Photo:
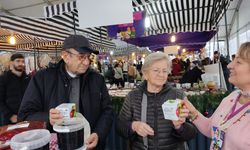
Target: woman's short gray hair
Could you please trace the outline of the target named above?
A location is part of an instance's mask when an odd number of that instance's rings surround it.
[[[148,55],[145,59],[144,63],[142,67],[142,73],[144,74],[152,65],[154,63],[157,61],[163,60],[167,60],[166,61],[168,65],[167,67],[168,71],[168,74],[172,73],[171,72],[171,68],[172,66],[171,61],[170,61],[168,56],[166,56],[168,55],[162,52],[154,52],[156,53],[152,53]]]

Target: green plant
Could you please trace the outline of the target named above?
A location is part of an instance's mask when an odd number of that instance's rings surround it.
[[[213,93],[207,92],[205,93],[200,95],[196,95],[188,96],[188,99],[196,108],[198,110],[202,113],[203,113],[209,110],[212,111],[213,111],[218,107],[220,103],[223,99],[224,98],[230,93],[227,92],[223,93],[219,92]]]
[[[230,93],[228,92],[223,93],[221,92],[212,93],[210,92],[206,92],[206,93],[199,95],[193,95],[188,96],[189,101],[195,106],[197,110],[198,110],[202,113],[209,111],[214,111],[218,106],[223,99],[224,98]],[[120,109],[121,111],[122,105],[123,103],[125,98],[121,97],[112,97],[113,108],[116,113],[119,113]]]

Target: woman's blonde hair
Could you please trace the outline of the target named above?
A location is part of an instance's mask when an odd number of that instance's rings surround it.
[[[142,67],[142,73],[144,74],[151,66],[151,65],[157,61],[164,60],[166,61],[168,66],[167,65],[168,70],[168,74],[171,73],[171,65],[172,67],[171,61],[170,61],[168,56],[166,56],[168,55],[162,52],[154,52],[156,53],[152,53],[148,55],[145,59],[144,63]]]
[[[246,42],[242,44],[241,45],[237,52],[237,56],[244,60],[245,61],[249,62],[250,64],[250,42]]]

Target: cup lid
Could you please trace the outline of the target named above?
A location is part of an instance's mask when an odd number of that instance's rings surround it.
[[[31,130],[20,133],[14,136],[11,140],[10,145],[13,150],[18,150],[23,149],[28,150],[40,148],[44,146],[49,143],[51,136],[50,132],[48,130],[44,129],[33,129],[35,130]]]

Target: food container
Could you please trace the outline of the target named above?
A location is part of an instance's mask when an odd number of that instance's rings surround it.
[[[49,144],[51,136],[50,132],[48,130],[44,129],[33,129],[35,130],[31,130],[23,132],[18,134],[13,137],[12,138],[10,142],[11,149],[16,150],[49,150]]]
[[[68,118],[66,119],[76,117],[76,107],[75,103],[64,103],[56,107],[57,110],[59,110],[63,117],[64,118]]]
[[[60,150],[69,150],[80,149],[84,149],[84,139],[86,139],[90,134],[90,129],[89,124],[85,118],[79,113],[76,113],[76,117],[75,118],[65,119],[65,117],[61,124],[56,124],[53,126],[53,130],[57,133],[58,146]]]
[[[180,108],[182,107],[181,100],[179,99],[172,99],[168,100],[162,104],[162,111],[163,109],[164,118],[168,120],[173,120],[177,121],[179,118]]]

